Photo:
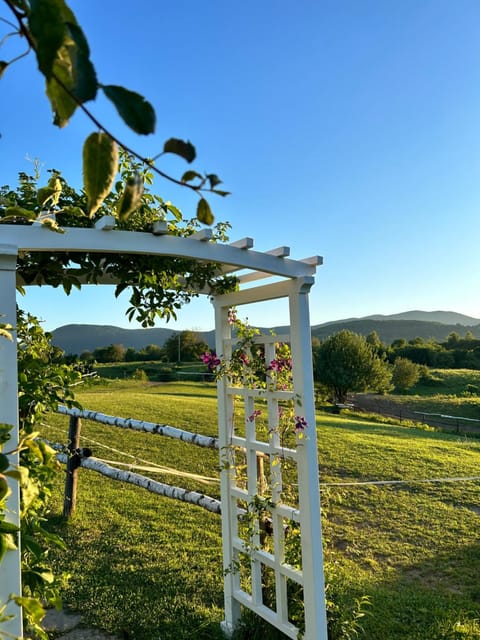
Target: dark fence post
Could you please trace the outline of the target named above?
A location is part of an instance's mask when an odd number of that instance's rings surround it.
[[[80,460],[78,453],[81,427],[81,419],[77,416],[70,416],[69,426],[68,443],[69,456],[67,462],[63,516],[68,517],[74,512],[76,504],[76,497],[78,474],[78,468]]]

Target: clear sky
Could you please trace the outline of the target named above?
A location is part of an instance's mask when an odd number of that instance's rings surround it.
[[[91,108],[121,138],[145,155],[154,156],[169,136],[188,138],[196,145],[198,158],[193,167],[219,174],[232,196],[212,201],[217,219],[232,222],[231,240],[252,236],[259,251],[287,244],[294,259],[322,254],[326,264],[319,268],[311,299],[311,324],[378,313],[388,314],[414,309],[455,311],[480,318],[480,3],[476,0],[244,0],[235,3],[222,0],[186,1],[71,0],[70,5],[87,35],[100,82],[120,84],[145,95],[157,109],[158,122],[156,135],[138,138],[128,131],[101,97]],[[9,68],[0,82],[0,183],[14,185],[18,171],[31,171],[30,158],[38,157],[45,168],[59,168],[71,184],[81,187],[81,145],[93,127],[80,112],[63,131],[55,129],[33,56]],[[70,297],[46,287],[29,291],[21,306],[44,319],[47,330],[72,322],[130,326],[124,314],[127,303],[125,293],[116,303],[105,287],[89,288]],[[174,328],[211,329],[214,321],[209,302],[183,309]],[[187,217],[194,214],[196,200],[183,190],[159,180],[155,191],[181,207]],[[267,327],[288,321],[276,305],[262,305],[260,313],[249,320]],[[187,166],[177,158],[162,166],[180,176]],[[9,58],[9,43],[0,52],[0,58]]]

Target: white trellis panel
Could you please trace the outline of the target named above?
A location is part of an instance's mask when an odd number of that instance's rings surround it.
[[[229,309],[245,303],[288,296],[290,316],[290,336],[256,335],[255,343],[263,346],[266,368],[275,358],[276,342],[290,342],[293,365],[293,390],[285,391],[277,389],[267,381],[266,389],[252,389],[247,386],[230,386],[227,376],[218,380],[218,401],[222,515],[225,585],[225,620],[222,626],[227,633],[232,633],[239,619],[242,606],[252,610],[294,640],[301,630],[293,623],[289,605],[289,594],[294,584],[303,591],[305,619],[304,640],[327,640],[327,628],[324,584],[313,379],[308,301],[308,294],[313,278],[302,278],[242,291],[214,298],[216,325],[216,351],[228,362],[236,343],[228,319]],[[305,432],[297,436],[294,448],[284,446],[279,428],[279,406],[286,400],[293,401],[295,412],[303,417],[307,425]],[[271,524],[271,540],[267,549],[262,542],[261,515],[253,510],[247,537],[242,530],[243,510],[267,496],[267,510]],[[286,555],[286,535],[289,521],[297,523],[301,533],[301,568],[288,565]],[[285,461],[296,466],[298,485],[298,502],[292,504],[285,498],[282,470]],[[268,422],[262,437],[257,432],[255,402],[260,400],[264,406]],[[269,464],[268,487],[259,469],[259,455]],[[235,451],[243,452],[246,471],[238,473]],[[241,399],[240,408],[244,418],[239,420],[235,405],[236,397]],[[265,593],[265,582],[274,583],[269,594]]]

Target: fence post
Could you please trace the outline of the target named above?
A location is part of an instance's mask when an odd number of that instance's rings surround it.
[[[79,447],[81,424],[80,416],[70,416],[69,424],[68,445],[69,455],[67,463],[63,515],[67,517],[71,516],[75,509],[76,503],[76,497],[78,476],[79,456],[76,451]]]

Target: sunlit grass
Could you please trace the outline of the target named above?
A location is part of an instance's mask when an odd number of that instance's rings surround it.
[[[326,515],[324,526],[326,558],[336,566],[347,596],[371,595],[371,614],[364,619],[367,640],[471,640],[480,636],[476,618],[480,618],[480,547],[478,539],[480,511],[480,482],[422,483],[417,480],[480,476],[480,440],[320,413],[317,422],[322,501]],[[70,553],[57,555],[55,565],[73,575],[64,600],[84,613],[88,622],[114,633],[124,629],[136,640],[199,638],[220,638],[219,623],[222,618],[223,595],[220,518],[195,507],[155,496],[140,489],[111,481],[83,469],[80,473],[77,513],[67,525],[61,522],[62,480],[60,475],[52,511],[52,522],[67,537]],[[150,385],[128,382],[114,382],[80,389],[77,396],[85,407],[116,415],[164,423],[211,435],[216,435],[216,385],[181,383]],[[218,478],[218,453],[166,438],[82,421],[83,445],[92,446],[97,457],[120,459],[118,454],[91,443],[89,438],[139,459]],[[202,487],[189,478],[160,476],[161,480],[218,496],[218,482]],[[49,438],[66,441],[68,419],[53,415],[46,430]],[[408,480],[408,484],[339,486],[334,483],[400,480]]]

